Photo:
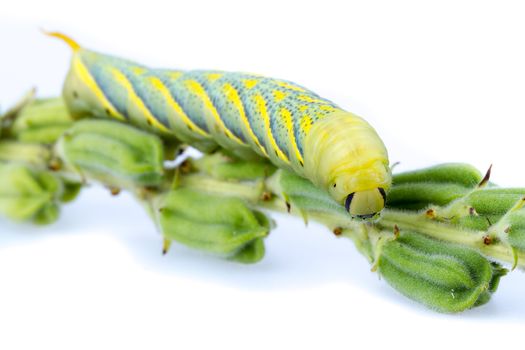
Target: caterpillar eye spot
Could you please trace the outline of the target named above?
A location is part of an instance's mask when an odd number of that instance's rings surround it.
[[[334,182],[333,187],[336,188],[336,183],[335,184]]]
[[[352,193],[348,195],[345,201],[345,209],[348,211],[350,211],[350,206],[355,193]]]
[[[378,190],[380,193],[383,199],[384,203],[386,203],[386,193],[384,189],[380,187],[379,186]]]

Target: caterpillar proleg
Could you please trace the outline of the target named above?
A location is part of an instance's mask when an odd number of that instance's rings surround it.
[[[333,103],[298,85],[284,80],[268,78],[252,74],[215,71],[189,71],[152,69],[140,64],[85,49],[68,37],[59,33],[47,33],[65,41],[73,50],[71,65],[63,89],[63,96],[70,112],[74,117],[93,116],[115,118],[158,133],[169,135],[204,152],[209,152],[220,147],[242,158],[265,157],[278,167],[291,170],[329,192],[336,201],[344,205],[352,216],[362,218],[374,217],[385,205],[386,193],[391,185],[391,176],[386,148],[374,129],[362,118],[343,110]]]

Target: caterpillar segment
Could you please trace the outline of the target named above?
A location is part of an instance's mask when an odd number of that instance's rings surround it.
[[[114,118],[166,136],[173,137],[206,153],[221,148],[243,159],[266,158],[279,167],[294,171],[327,191],[355,217],[368,218],[376,216],[385,205],[386,194],[391,185],[391,176],[386,148],[374,129],[362,118],[343,110],[333,103],[302,87],[291,82],[249,74],[199,70],[191,71],[152,69],[137,63],[87,50],[65,35],[58,33],[47,33],[65,41],[73,51],[71,66],[64,85],[63,94],[67,106],[74,117],[96,116]]]

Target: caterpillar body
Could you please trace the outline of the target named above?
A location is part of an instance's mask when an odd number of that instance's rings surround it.
[[[343,110],[333,103],[302,87],[288,81],[263,77],[251,74],[216,71],[187,71],[154,69],[126,60],[102,54],[82,48],[74,41],[61,33],[47,33],[65,41],[73,50],[71,65],[63,89],[63,96],[71,114],[77,117],[87,116],[112,117],[164,135],[170,135],[204,152],[209,152],[220,147],[242,158],[265,157],[278,167],[291,170],[310,180],[316,185],[328,191],[335,200],[344,205],[352,216],[363,218],[375,216],[384,207],[387,191],[391,185],[391,176],[386,148],[374,129],[362,118]]]

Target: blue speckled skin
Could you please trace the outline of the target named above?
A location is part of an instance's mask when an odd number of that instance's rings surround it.
[[[255,154],[266,157],[278,165],[298,169],[302,166],[304,154],[304,138],[311,126],[319,120],[339,109],[333,103],[302,87],[286,81],[242,73],[229,73],[217,71],[180,71],[153,69],[126,60],[82,49],[75,54],[74,60],[78,60],[87,70],[109,103],[123,118],[140,125],[147,121],[143,111],[134,107],[141,102],[158,123],[163,126],[177,138],[192,144],[205,151],[212,149],[218,145],[243,156]],[[73,114],[91,113],[104,115],[102,102],[97,104],[97,100],[87,105],[77,106],[71,94],[82,97],[82,88],[74,90],[66,81],[64,93]],[[180,107],[187,116],[202,132],[198,133],[172,110],[166,96],[159,92],[158,81],[169,91],[170,96]],[[79,80],[79,74],[72,69],[69,75],[68,80]],[[130,84],[123,83],[122,79],[116,79],[115,72],[120,72]],[[190,87],[187,84],[200,85],[202,92]],[[231,95],[238,96],[239,105]],[[152,83],[152,78],[158,78],[157,84]],[[207,97],[212,104],[206,103]],[[152,129],[161,129],[152,125]],[[217,121],[217,115],[222,124]]]
[[[351,215],[367,218],[374,216],[384,207],[385,199],[384,195],[392,183],[386,148],[373,128],[362,118],[340,109],[333,103],[294,83],[250,74],[215,71],[185,71],[152,69],[133,62],[84,49],[71,39],[61,33],[48,33],[65,41],[73,50],[72,64],[64,85],[63,96],[72,115],[79,117],[88,116],[111,117],[183,142],[208,153],[219,148],[245,159],[264,157],[277,166],[295,171],[329,193],[337,202],[346,206]]]

